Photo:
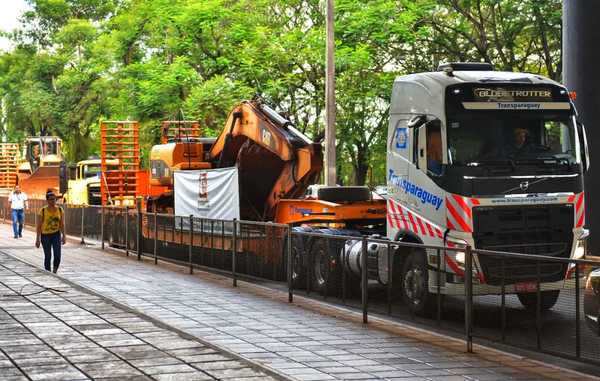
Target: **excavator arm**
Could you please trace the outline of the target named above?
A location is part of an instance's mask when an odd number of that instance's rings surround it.
[[[323,159],[321,145],[313,142],[294,127],[291,122],[260,101],[255,100],[243,102],[233,109],[228,118],[225,127],[211,148],[209,156],[214,168],[237,166],[239,170],[241,217],[255,220],[270,220],[274,217],[277,204],[282,199],[297,198],[304,194],[308,186],[316,182],[321,171]]]

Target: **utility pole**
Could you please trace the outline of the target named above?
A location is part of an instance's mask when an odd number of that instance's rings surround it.
[[[600,120],[600,72],[597,65],[600,60],[600,52],[597,43],[600,38],[600,30],[598,26],[598,19],[600,15],[600,1],[594,0],[563,0],[563,81],[569,90],[577,92],[575,102],[579,115],[579,119],[586,127],[591,159],[590,171],[585,175],[585,195],[586,219],[585,226],[590,229],[589,250],[597,256],[600,251],[600,212],[591,214],[591,210],[600,210],[600,151],[591,149],[596,145],[600,145],[600,131],[598,127]]]
[[[335,127],[336,117],[335,94],[335,71],[334,52],[335,48],[334,29],[334,0],[327,0],[326,11],[326,67],[325,90],[325,119],[326,123],[325,130],[325,184],[329,186],[333,186],[337,184],[336,167],[336,138]]]

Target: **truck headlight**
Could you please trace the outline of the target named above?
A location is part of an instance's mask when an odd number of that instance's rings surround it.
[[[455,260],[456,262],[464,267],[465,261],[465,252],[459,251],[457,252],[455,252],[454,257],[455,255]]]

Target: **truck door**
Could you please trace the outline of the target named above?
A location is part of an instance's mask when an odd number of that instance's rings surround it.
[[[413,148],[411,144],[412,139],[411,137],[412,131],[407,127],[408,119],[408,115],[393,115],[391,121],[388,133],[387,175],[388,179],[388,190],[393,198],[403,203],[404,192],[401,191],[401,182],[408,179],[409,171],[409,167],[412,162]]]

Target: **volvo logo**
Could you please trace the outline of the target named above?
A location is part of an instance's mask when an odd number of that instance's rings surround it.
[[[519,185],[520,190],[525,191],[529,188],[529,184],[530,185],[528,181],[524,181],[526,182],[521,182]]]

